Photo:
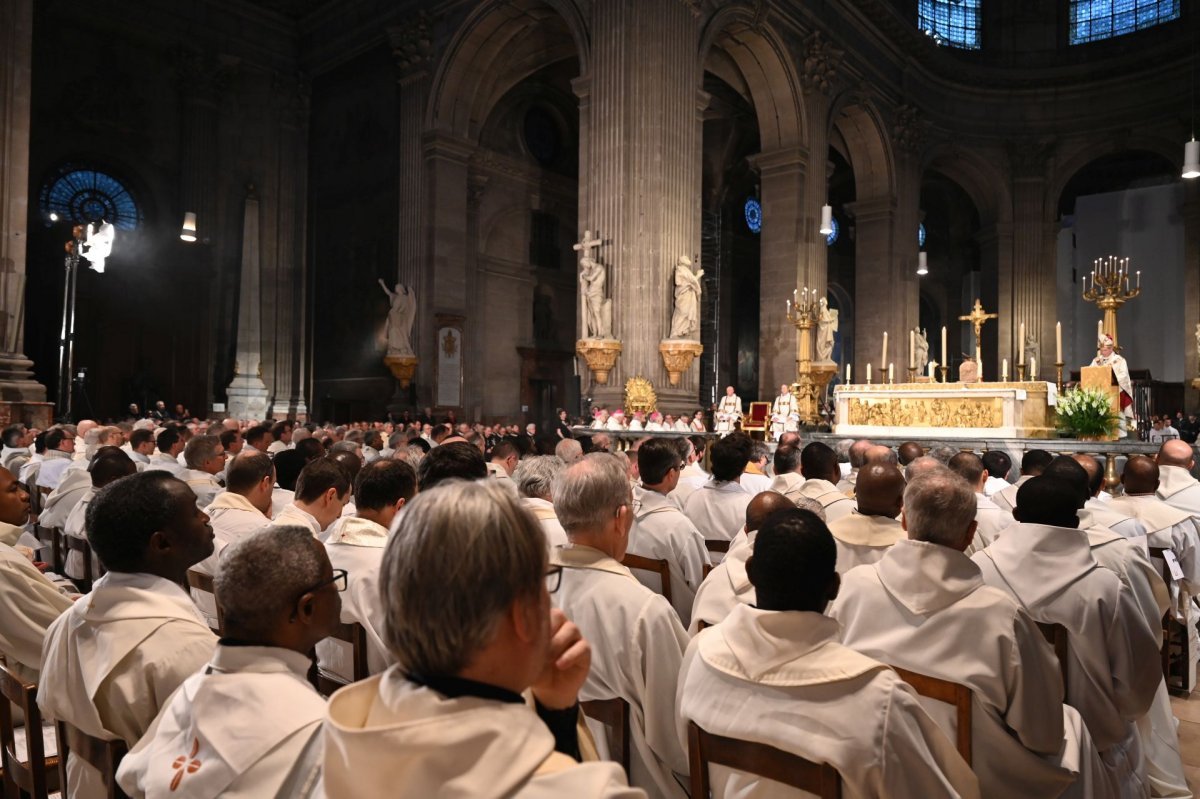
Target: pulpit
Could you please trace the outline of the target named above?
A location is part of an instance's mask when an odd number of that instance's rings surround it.
[[[1121,415],[1120,389],[1116,383],[1111,366],[1089,366],[1081,368],[1080,388],[1095,390],[1107,396],[1114,414]]]

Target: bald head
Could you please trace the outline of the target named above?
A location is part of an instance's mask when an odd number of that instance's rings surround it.
[[[756,495],[747,506],[745,514],[745,524],[747,532],[757,531],[768,517],[781,510],[796,508],[794,503],[782,494],[774,491],[763,491]]]
[[[869,440],[863,439],[854,442],[850,447],[848,453],[849,463],[854,470],[860,468],[866,463],[866,454],[874,445]]]
[[[977,493],[981,492],[987,475],[981,458],[972,452],[960,452],[951,458],[947,466],[965,479],[974,489]]]
[[[1131,455],[1127,461],[1121,478],[1121,482],[1127,495],[1141,495],[1152,494],[1157,490],[1159,483],[1159,465],[1149,457],[1140,455]]]
[[[1194,467],[1194,457],[1191,445],[1181,440],[1171,440],[1163,443],[1156,458],[1157,463],[1161,466],[1173,466],[1190,470]]]
[[[1098,460],[1094,456],[1083,454],[1077,454],[1072,457],[1086,472],[1088,480],[1089,493],[1091,497],[1097,496],[1103,487],[1103,469]]]
[[[897,449],[899,465],[906,466],[922,456],[925,453],[923,448],[918,442],[909,441],[901,444]]]
[[[947,468],[942,462],[930,456],[926,455],[917,458],[907,465],[904,472],[904,475],[907,482],[911,482],[922,475],[939,470],[946,470]]]
[[[856,496],[859,512],[864,515],[894,518],[899,515],[903,505],[904,479],[898,468],[892,465],[880,463],[869,463],[860,470],[856,485]]]
[[[895,465],[899,462],[896,452],[889,447],[884,445],[872,445],[866,452],[864,456],[865,460],[864,465],[871,464],[884,464]]]

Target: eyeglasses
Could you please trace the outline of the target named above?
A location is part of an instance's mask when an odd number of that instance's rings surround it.
[[[548,569],[545,575],[545,582],[548,593],[552,594],[558,591],[561,584],[563,570],[563,566],[551,565]]]
[[[303,591],[301,595],[314,592],[328,585],[332,584],[337,592],[344,592],[348,586],[348,572],[343,569],[334,569],[331,578],[323,581]]]

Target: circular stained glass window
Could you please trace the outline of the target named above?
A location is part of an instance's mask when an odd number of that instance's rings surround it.
[[[98,223],[102,219],[111,223],[117,228],[129,231],[135,230],[142,223],[142,213],[134,198],[125,186],[115,178],[103,172],[85,168],[67,167],[59,176],[43,187],[40,197],[40,207],[44,215],[55,214],[76,224]]]
[[[758,200],[754,198],[748,198],[745,203],[744,212],[746,223],[749,229],[756,234],[760,233],[762,225],[762,213],[761,206]]]
[[[918,232],[918,242],[919,248],[923,248],[925,244],[926,240],[926,229],[923,223],[919,223]]]
[[[827,234],[826,239],[827,246],[832,246],[837,241],[840,230],[840,226],[835,216],[831,220],[831,231]]]

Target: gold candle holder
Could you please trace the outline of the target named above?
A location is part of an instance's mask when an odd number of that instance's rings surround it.
[[[1025,368],[1026,368],[1024,363],[1017,363],[1017,378],[1018,382],[1025,382]]]
[[[1064,363],[1060,361],[1055,363],[1056,371],[1056,383],[1057,389],[1060,393],[1063,388],[1063,371]]]
[[[941,377],[941,381],[944,385],[948,382],[947,380],[949,368],[945,366],[938,367]]]

